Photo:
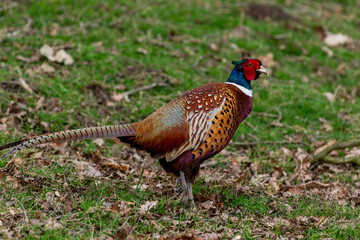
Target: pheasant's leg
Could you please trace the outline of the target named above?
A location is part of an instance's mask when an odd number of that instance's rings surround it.
[[[187,185],[185,176],[184,172],[180,171],[180,179],[181,177],[182,184],[184,188],[185,190]]]
[[[188,200],[189,200],[191,205],[195,206],[195,205],[192,189],[192,183],[189,181],[187,181],[187,186]]]
[[[184,172],[180,171],[180,176],[182,183],[184,191],[182,199],[185,202],[183,203],[187,203],[189,200],[188,182],[186,179]]]

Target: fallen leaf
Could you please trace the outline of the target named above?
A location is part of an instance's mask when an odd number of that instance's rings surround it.
[[[40,49],[40,51],[41,55],[45,56],[49,61],[54,62],[63,63],[66,65],[70,65],[74,63],[74,61],[72,57],[63,49],[58,50],[55,54],[54,48],[49,46],[50,45],[44,44]]]
[[[100,177],[102,176],[101,172],[96,169],[90,165],[89,165],[83,169],[85,170],[83,171],[84,175],[86,175],[90,177]]]
[[[40,60],[40,56],[38,55],[33,55],[32,57],[28,58],[21,56],[23,55],[20,55],[16,56],[16,59],[20,61],[22,61],[26,63],[30,63],[37,62]]]
[[[301,80],[303,81],[301,82],[308,83],[309,82],[309,78],[306,76],[302,76]]]
[[[214,202],[210,200],[209,200],[205,201],[205,202],[200,204],[200,206],[207,210],[209,210],[213,205],[214,207]]]
[[[5,124],[0,124],[0,131],[2,131],[2,132],[6,130],[7,130],[7,125]]]
[[[66,65],[70,65],[74,63],[74,62],[73,58],[64,50],[62,49],[60,50],[56,53],[54,58],[56,62],[63,63]]]
[[[139,53],[144,54],[142,55],[147,55],[148,53],[148,51],[146,49],[142,48],[137,48],[136,52],[137,51]]]
[[[323,96],[325,96],[327,100],[331,103],[335,102],[336,97],[335,94],[329,92],[325,92],[324,94],[323,92]]]
[[[311,160],[311,156],[306,152],[302,149],[298,147],[297,150],[297,151],[294,155],[294,156],[298,163],[297,171],[301,171],[306,170],[310,167]]]
[[[115,101],[116,102],[120,102],[125,98],[125,94],[123,93],[118,94],[114,93],[113,94],[111,97],[111,99]]]
[[[319,122],[323,123],[322,128],[321,126],[322,130],[324,130],[326,132],[332,131],[333,129],[333,127],[328,123],[327,123],[326,119],[320,117],[318,120],[319,120]]]
[[[332,57],[334,55],[333,51],[329,48],[325,46],[324,45],[321,49],[330,57]]]
[[[136,185],[133,185],[132,188],[135,189],[141,190],[145,190],[150,186],[143,184],[142,183],[139,187],[136,183]]]
[[[120,230],[115,233],[115,239],[118,240],[124,240],[128,239],[129,234],[131,233],[132,229],[130,226],[123,226]],[[108,239],[110,239],[109,237]]]
[[[50,28],[49,30],[49,34],[52,36],[56,36],[58,32],[59,28],[60,30],[60,25],[58,23],[54,23]]]
[[[214,43],[210,43],[209,46],[209,48],[213,51],[218,51],[219,49],[218,45]]]
[[[46,220],[45,224],[45,228],[48,229],[58,229],[63,227],[58,221],[51,217],[50,218]]]
[[[40,54],[44,56],[49,60],[53,62],[55,61],[54,56],[54,52],[53,48],[52,48],[48,45],[47,44],[43,45],[40,49]]]
[[[265,55],[260,55],[259,58],[264,66],[269,67],[267,68],[276,67],[278,66],[278,61],[277,63],[274,59],[274,54],[270,52]]]
[[[118,170],[119,170],[126,173],[126,171],[127,173],[129,169],[129,165],[120,165],[117,163],[113,161],[111,162],[105,162],[104,165],[111,168]]]
[[[348,70],[348,66],[346,64],[342,63],[340,63],[336,69],[336,72],[339,74],[343,75],[345,72],[346,71]]]
[[[101,147],[103,146],[105,142],[104,141],[103,139],[99,138],[94,140],[93,139],[93,143],[98,146]]]
[[[297,216],[297,221],[303,224],[307,224],[309,222],[309,218],[305,216],[299,216],[298,218]]]
[[[239,26],[234,28],[229,34],[229,37],[232,38],[243,38],[248,35],[251,30],[246,26],[242,25],[244,26]]]
[[[324,39],[324,43],[329,46],[333,46],[331,47],[347,44],[345,43],[350,43],[352,41],[350,37],[341,33],[339,33],[335,34],[330,32],[326,32],[326,35]]]
[[[360,148],[356,147],[355,147],[347,153],[345,157],[345,158],[360,157]]]
[[[40,67],[41,72],[46,73],[53,73],[55,72],[55,68],[54,68],[50,65],[46,63],[43,63]]]
[[[157,201],[146,201],[145,204],[141,205],[139,209],[140,214],[144,214],[149,211],[157,205]]]

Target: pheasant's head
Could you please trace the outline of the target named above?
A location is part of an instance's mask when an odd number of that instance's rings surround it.
[[[257,59],[244,59],[241,61],[232,61],[232,62],[235,66],[236,69],[242,72],[246,80],[250,81],[258,79],[261,73],[263,73],[267,75],[269,75],[269,73],[262,65],[261,61]]]
[[[269,73],[262,65],[261,61],[257,59],[244,59],[240,61],[232,61],[232,62],[235,66],[227,81],[229,83],[231,83],[239,85],[248,89],[251,90],[251,86],[250,82],[259,78],[260,74],[263,73],[269,75]]]

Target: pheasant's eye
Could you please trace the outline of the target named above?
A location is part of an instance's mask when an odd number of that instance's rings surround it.
[[[252,66],[252,63],[250,62],[249,61],[248,66]]]

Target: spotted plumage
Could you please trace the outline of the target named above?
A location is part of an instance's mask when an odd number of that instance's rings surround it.
[[[43,143],[92,138],[108,138],[115,137],[140,149],[146,150],[153,156],[158,159],[165,171],[180,176],[185,189],[184,200],[189,200],[193,202],[192,185],[199,171],[202,162],[218,153],[229,143],[240,123],[248,116],[252,108],[252,90],[250,82],[257,79],[261,73],[267,73],[266,69],[261,66],[261,61],[254,59],[246,59],[234,62],[235,66],[226,83],[212,83],[193,89],[173,100],[153,113],[141,122],[130,124],[89,128],[53,133],[35,137],[31,139],[23,140],[0,147],[0,151],[9,148],[11,149],[1,157],[5,157],[22,149],[27,148]]]

